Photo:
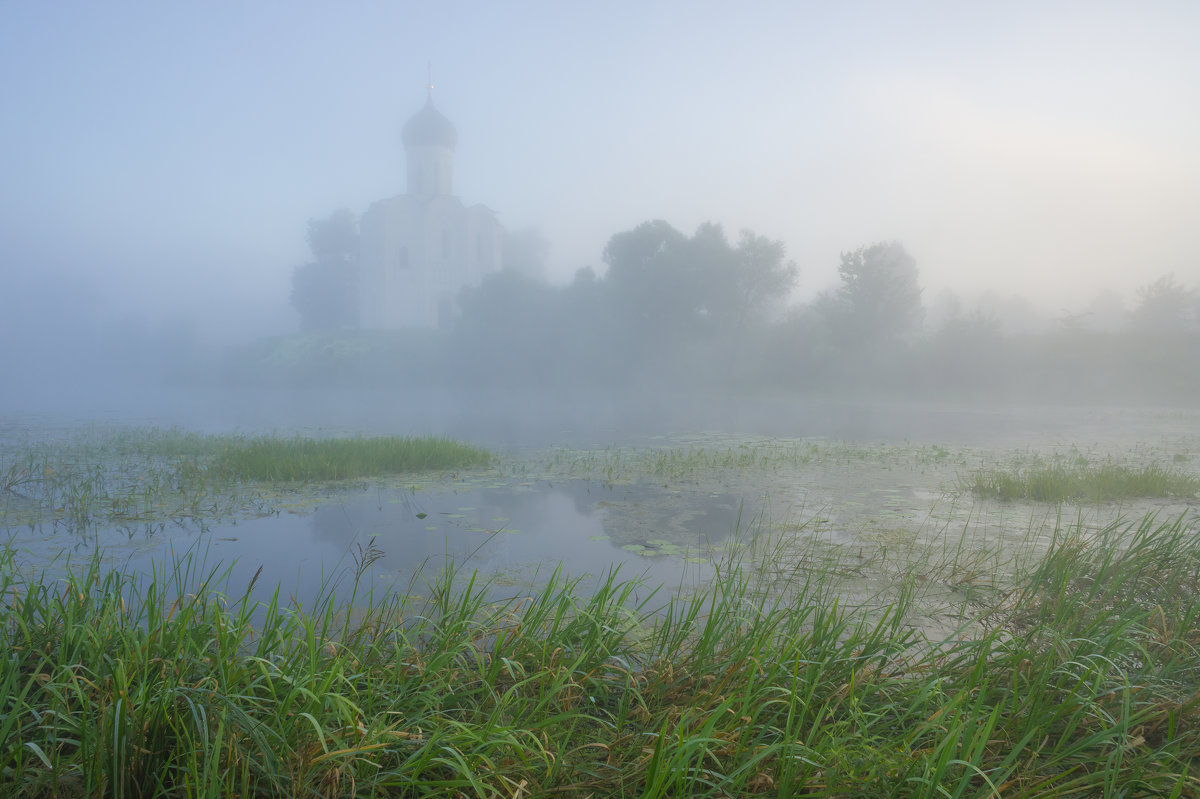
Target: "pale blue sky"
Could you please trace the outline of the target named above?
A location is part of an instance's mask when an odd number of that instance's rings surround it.
[[[0,30],[0,271],[6,275],[68,275],[104,315],[144,307],[151,316],[198,313],[225,330],[284,330],[294,323],[286,304],[291,269],[305,258],[304,223],[344,206],[356,212],[405,188],[399,129],[424,100],[426,63],[433,62],[436,104],[459,128],[456,191],[467,203],[485,202],[512,228],[537,226],[552,243],[551,277],[565,282],[581,265],[596,265],[609,235],[658,217],[687,232],[706,219],[784,240],[802,272],[798,300],[834,285],[839,252],[882,239],[900,239],[916,257],[930,299],[942,288],[1025,293],[1050,311],[1082,307],[1100,287],[1126,292],[1171,270],[1186,284],[1200,284],[1200,52],[1198,3],[727,2],[488,3],[13,3]],[[37,279],[7,281],[35,291]]]

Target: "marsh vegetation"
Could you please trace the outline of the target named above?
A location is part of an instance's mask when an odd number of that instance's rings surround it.
[[[771,550],[732,555],[705,592],[686,597],[655,593],[631,577],[610,572],[589,585],[556,572],[541,590],[491,602],[477,584],[454,590],[450,573],[435,574],[423,591],[330,594],[308,609],[287,608],[275,594],[257,624],[249,593],[189,558],[166,563],[150,582],[92,568],[60,581],[24,579],[8,551],[0,563],[5,649],[0,774],[15,794],[32,796],[313,795],[363,796],[732,795],[1074,796],[1192,795],[1200,786],[1191,768],[1199,750],[1195,627],[1200,608],[1200,539],[1193,524],[1148,519],[1088,534],[1068,524],[1057,529],[1044,556],[1016,564],[1015,578],[978,600],[962,596],[960,633],[933,640],[907,622],[926,594],[912,564],[892,563],[903,573],[898,592],[847,604],[842,589],[845,563],[816,553],[785,575]],[[359,552],[358,579],[373,557],[369,549]]]
[[[469,469],[486,465],[492,456],[484,450],[440,437],[361,437],[346,438],[264,435],[201,435],[176,429],[100,428],[68,432],[57,441],[4,441],[0,458],[0,527],[60,523],[77,532],[104,525],[184,519],[215,519],[267,510],[279,505],[279,490],[295,493],[299,486],[368,477],[376,478],[452,469]]]
[[[22,796],[203,796],[301,794],[340,796],[1185,796],[1200,792],[1196,631],[1200,610],[1200,542],[1191,438],[1160,438],[1157,444],[1013,447],[770,438],[710,433],[656,437],[620,445],[488,452],[442,440],[204,436],[173,430],[92,429],[34,440],[10,434],[5,442],[0,517],[11,538],[0,554],[0,645],[7,654],[0,677],[0,781]],[[114,565],[97,550],[29,546],[53,538],[62,544],[129,519],[192,519],[205,521],[148,543],[149,560]],[[315,545],[301,531],[310,520],[327,537],[339,519],[343,559],[308,596],[273,581],[270,561]],[[563,527],[537,532],[512,498],[540,497],[553,487],[575,512],[550,516]],[[1001,474],[1025,487],[1044,473],[1073,475],[1075,488],[1052,495],[990,489]],[[282,525],[274,554],[232,549],[266,534],[266,523]],[[490,550],[533,560],[533,570],[516,572]],[[422,566],[400,568],[398,556],[416,546]],[[423,536],[446,547],[442,558],[419,546]],[[562,568],[571,547],[587,567]]]
[[[1007,500],[1029,500],[1054,503],[1077,501],[1098,503],[1147,498],[1193,497],[1200,489],[1200,479],[1179,470],[1156,464],[1138,468],[1110,463],[1092,466],[1084,462],[1082,466],[1044,465],[1012,471],[996,469],[976,472],[966,478],[963,485],[979,497]]]

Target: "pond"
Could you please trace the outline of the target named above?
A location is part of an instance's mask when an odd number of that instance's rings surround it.
[[[423,585],[417,575],[436,576],[447,562],[459,567],[462,580],[477,571],[501,593],[533,589],[558,568],[576,578],[598,577],[611,568],[620,568],[622,575],[642,577],[648,585],[698,585],[709,576],[712,553],[721,550],[737,526],[737,498],[731,495],[715,496],[690,506],[686,514],[670,511],[677,498],[655,493],[642,486],[602,486],[582,479],[564,482],[524,481],[516,484],[460,485],[451,490],[380,487],[349,489],[306,511],[292,511],[208,527],[202,534],[167,534],[174,547],[205,546],[208,563],[232,564],[230,587],[247,585],[261,566],[260,584],[281,587],[281,594],[310,603],[329,579],[344,580],[369,549],[374,553],[372,573],[377,583],[419,591]],[[144,572],[162,543],[140,547],[126,567]],[[637,525],[622,524],[631,511],[642,517]]]
[[[1168,516],[1193,512],[1195,497],[1063,508],[1039,503],[980,501],[962,490],[961,478],[974,470],[1048,462],[1164,463],[1195,474],[1200,453],[1200,424],[1192,410],[981,408],[953,406],[854,406],[781,412],[774,402],[733,411],[723,420],[737,433],[708,428],[686,413],[656,429],[647,417],[623,430],[612,416],[600,416],[593,425],[555,415],[533,431],[514,401],[497,405],[512,412],[509,426],[492,424],[471,439],[502,453],[491,468],[456,473],[415,475],[294,488],[270,488],[208,516],[189,512],[72,527],[61,516],[30,521],[20,491],[0,491],[0,527],[30,570],[99,552],[106,563],[136,574],[162,567],[169,552],[194,552],[210,569],[229,570],[228,590],[235,594],[254,582],[257,598],[267,598],[277,585],[283,598],[308,603],[329,585],[343,590],[360,560],[371,560],[371,584],[416,592],[449,562],[464,581],[477,571],[498,593],[532,591],[556,569],[588,581],[612,568],[673,592],[699,590],[731,552],[755,537],[784,541],[792,553],[815,546],[851,561],[848,585],[861,592],[894,577],[898,565],[868,569],[879,550],[924,563],[935,578],[934,552],[1022,548],[1067,514],[1084,526],[1099,527],[1116,518],[1155,512]],[[297,409],[294,401],[276,429],[314,434],[451,431],[471,428],[469,414],[388,427],[381,406],[359,411],[360,426],[349,425],[352,411],[333,413],[338,424],[322,427],[320,407]],[[90,452],[105,453],[104,431],[74,418],[23,415],[0,420],[0,455],[9,459],[31,444],[71,448],[79,437],[101,440]],[[157,422],[213,429],[192,419],[150,415]],[[852,437],[821,435],[854,421]],[[258,402],[249,404],[249,419],[262,412]]]

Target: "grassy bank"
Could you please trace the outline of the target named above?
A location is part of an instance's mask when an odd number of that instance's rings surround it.
[[[490,604],[481,585],[452,591],[452,574],[439,575],[425,591],[363,594],[360,580],[302,612],[273,600],[256,610],[242,591],[222,599],[219,578],[185,556],[146,582],[94,568],[70,580],[24,580],[11,552],[0,560],[3,666],[0,676],[0,781],[16,796],[739,796],[1188,796],[1200,792],[1200,674],[1196,654],[1200,613],[1200,534],[1193,523],[1146,520],[1090,534],[1060,526],[1047,552],[1016,569],[1012,582],[982,604],[963,601],[961,634],[929,641],[909,624],[923,585],[913,574],[889,600],[850,606],[837,581],[838,563],[813,563],[767,585],[756,562],[732,560],[709,589],[693,597],[663,598],[614,573],[592,585],[557,574],[541,592]],[[375,553],[359,551],[358,576],[367,572]]]

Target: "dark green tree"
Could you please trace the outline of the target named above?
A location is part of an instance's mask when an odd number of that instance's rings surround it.
[[[344,209],[335,212],[325,219],[309,220],[307,238],[313,261],[297,267],[292,275],[291,303],[300,315],[302,330],[323,330],[355,327],[358,322],[358,291],[357,276],[359,243],[356,217],[349,211]]]

